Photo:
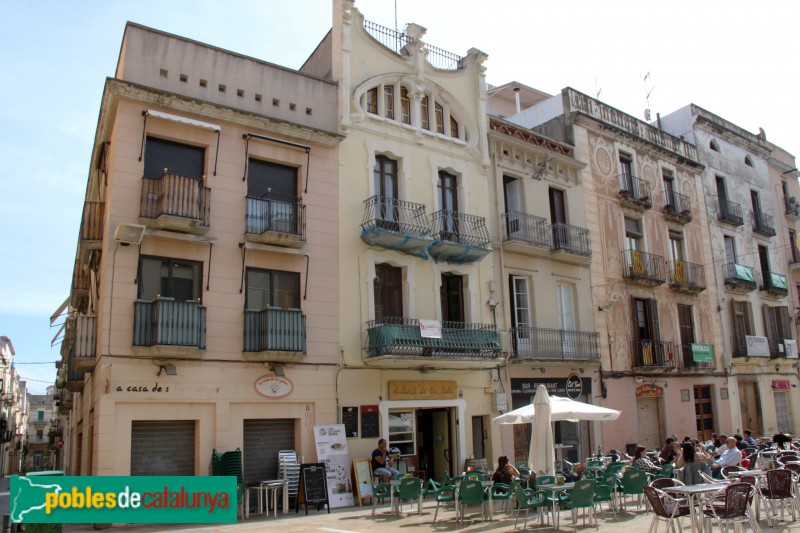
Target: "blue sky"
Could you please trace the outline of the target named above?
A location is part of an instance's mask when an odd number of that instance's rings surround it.
[[[113,76],[124,26],[128,20],[285,66],[298,69],[331,26],[331,0],[136,1],[132,2],[5,0],[2,8],[4,27],[0,35],[0,125],[0,252],[0,335],[8,335],[15,347],[17,368],[36,393],[54,380],[58,347],[51,348],[49,317],[68,294],[90,155],[105,77]],[[800,80],[796,23],[800,14],[800,4],[792,0],[749,1],[653,2],[574,0],[497,0],[488,3],[471,0],[396,0],[398,26],[413,21],[427,28],[428,43],[462,55],[473,46],[487,53],[487,82],[497,85],[515,80],[551,94],[568,85],[593,96],[641,119],[646,106],[644,75],[649,71],[650,109],[663,115],[693,102],[755,133],[763,126],[769,139],[792,153],[800,153],[800,105],[794,100]],[[395,27],[394,0],[360,0],[355,3],[370,21]]]

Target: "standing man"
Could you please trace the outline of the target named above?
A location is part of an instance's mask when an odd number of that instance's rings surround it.
[[[381,482],[386,482],[395,475],[400,473],[399,471],[392,467],[393,461],[388,449],[388,442],[383,438],[378,441],[378,447],[372,453],[372,466],[373,474],[381,477]]]

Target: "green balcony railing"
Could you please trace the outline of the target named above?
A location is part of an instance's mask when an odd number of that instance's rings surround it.
[[[274,351],[306,353],[306,318],[300,309],[267,308],[262,310],[244,310],[244,352]]]
[[[410,318],[386,317],[379,321],[369,321],[368,326],[368,336],[367,353],[370,358],[390,355],[428,357],[435,359],[491,359],[500,357],[501,351],[498,334],[495,325],[457,322],[441,322],[441,338],[422,337],[419,320]]]
[[[134,302],[134,346],[149,346],[164,345],[194,347],[205,350],[206,316],[206,308],[194,301],[176,301],[172,298],[161,297],[153,301],[138,300]]]

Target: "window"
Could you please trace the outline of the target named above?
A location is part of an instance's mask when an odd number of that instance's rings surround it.
[[[777,356],[786,353],[781,349],[785,339],[789,340],[793,339],[791,323],[787,306],[770,306],[765,304],[762,308],[763,310],[766,332],[770,347],[770,351],[773,356]]]
[[[451,115],[450,120],[450,135],[455,138],[459,138],[459,125],[457,121]]]
[[[36,436],[37,440],[42,440],[43,438],[43,430],[37,430],[36,432]]]
[[[665,198],[665,206],[674,208],[672,210],[678,210],[678,205],[677,198],[675,194],[675,180],[672,171],[664,169],[662,173],[662,177],[664,186]]]
[[[261,234],[266,231],[278,231],[286,233],[298,234],[301,230],[297,222],[298,206],[298,169],[293,167],[251,158],[248,160],[247,183],[247,227],[248,232]]]
[[[429,98],[426,94],[421,101],[421,120],[422,124],[421,125],[423,129],[430,130],[429,109]]]
[[[43,421],[44,419],[44,411],[40,410],[37,413],[37,421]]]
[[[694,366],[694,362],[690,345],[695,342],[695,334],[694,330],[692,306],[681,304],[677,304],[677,309],[679,330],[681,349],[683,356],[683,362],[684,366]]]
[[[441,281],[440,294],[443,321],[460,322],[465,322],[463,284],[463,280],[462,276],[447,273],[443,273]]]
[[[761,213],[761,206],[759,192],[752,190],[750,192],[752,208],[758,222],[758,219]]]
[[[408,93],[408,90],[405,86],[401,86],[400,91],[401,115],[401,122],[407,124],[411,124],[411,118],[410,101]]]
[[[439,171],[438,187],[441,210],[443,211],[441,232],[446,233],[445,240],[456,240],[459,233],[458,216],[457,177],[445,171]]]
[[[670,251],[670,258],[672,262],[679,261],[684,261],[683,244],[683,238],[681,234],[677,232],[669,231]]]
[[[745,301],[732,300],[732,304],[734,333],[734,355],[739,356],[747,355],[747,349],[746,336],[750,336],[755,335],[753,321],[751,302]]]
[[[621,152],[619,155],[620,177],[620,188],[623,190],[627,190],[631,195],[635,195],[633,165],[633,159],[631,155]]]
[[[736,263],[737,259],[734,237],[726,235],[724,237],[724,246],[726,257],[726,263]]]
[[[634,326],[634,340],[639,341],[658,341],[660,337],[657,308],[657,301],[654,299],[643,299],[633,298]]]
[[[503,177],[505,211],[507,215],[506,226],[506,231],[509,236],[513,236],[522,230],[523,223],[522,216],[523,211],[522,202],[521,180],[505,175]]]
[[[366,104],[367,112],[374,114],[378,114],[378,88],[372,88],[367,91],[366,98]]]
[[[258,198],[274,195],[290,198],[297,197],[298,168],[251,158],[248,161],[247,196]]]
[[[382,155],[377,155],[374,169],[374,189],[375,195],[379,197],[376,206],[376,218],[380,226],[397,231],[399,227],[398,185],[397,170],[397,161]]]
[[[625,223],[625,249],[641,251],[643,249],[642,240],[643,235],[641,227],[641,220],[625,217],[624,221]]]
[[[140,260],[138,279],[138,299],[152,301],[160,297],[172,298],[178,301],[196,301],[201,297],[202,263],[175,259],[142,256]]]
[[[768,275],[771,271],[769,259],[769,255],[767,247],[762,245],[758,245],[758,251],[760,266],[764,279],[768,279],[770,277]]]
[[[435,107],[436,129],[437,133],[444,134],[444,109],[442,105],[438,103],[435,103]]]
[[[792,230],[788,230],[789,242],[789,257],[790,263],[796,263],[800,262],[798,258],[798,253],[796,235],[795,231]]]
[[[401,455],[416,455],[415,437],[416,433],[415,415],[415,411],[403,411],[399,412],[391,412],[388,414],[389,430],[389,448],[399,448]]]
[[[378,264],[375,266],[376,274],[376,278],[374,282],[374,294],[375,316],[376,322],[381,323],[387,318],[391,317],[396,318],[403,318],[402,275],[402,269],[388,264]]]
[[[394,86],[390,85],[386,85],[384,88],[384,114],[386,118],[391,119],[395,119],[394,92]]]
[[[201,180],[204,175],[205,149],[184,144],[148,136],[146,140],[144,168],[144,177],[154,179],[160,178],[165,172],[193,178]]]
[[[530,300],[528,288],[528,279],[523,277],[515,276],[510,276],[509,280],[511,299],[511,317],[514,334],[515,353],[519,356],[533,356],[533,350],[531,342],[531,332],[532,320],[530,306]]]
[[[724,216],[728,213],[729,208],[728,206],[727,193],[725,181],[721,176],[716,176],[715,180],[719,204],[720,214]]]
[[[300,274],[295,272],[276,271],[248,268],[246,272],[246,295],[245,308],[249,310],[261,310],[271,306],[283,309],[300,309]]]
[[[41,467],[43,464],[43,452],[39,451],[35,451],[33,455],[33,466],[36,467]]]

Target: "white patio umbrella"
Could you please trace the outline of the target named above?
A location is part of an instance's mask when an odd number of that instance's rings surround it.
[[[608,421],[617,419],[622,412],[616,410],[586,403],[559,396],[549,396],[551,416],[551,421],[571,421],[576,422],[581,420],[594,421]],[[531,423],[535,421],[535,402],[508,412],[493,419],[492,424],[510,424]]]
[[[554,436],[551,420],[551,408],[550,399],[544,385],[539,385],[534,398],[534,406],[536,413],[532,426],[529,454],[529,468],[538,476],[545,475],[554,476],[555,472]]]

